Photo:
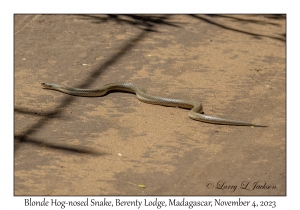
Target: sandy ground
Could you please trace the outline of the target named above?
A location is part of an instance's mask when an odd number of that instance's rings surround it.
[[[15,24],[14,121],[15,125],[14,152],[14,195],[286,195],[286,21],[284,15],[98,15],[15,15]],[[205,114],[229,119],[240,120],[269,126],[264,128],[219,125],[197,122],[188,118],[188,110],[141,103],[133,94],[114,92],[102,97],[93,98],[75,97],[42,88],[41,82],[64,84],[72,87],[97,88],[109,82],[131,82],[146,89],[148,93],[165,97],[197,100],[202,102]]]

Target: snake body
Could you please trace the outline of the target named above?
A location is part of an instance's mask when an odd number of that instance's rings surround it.
[[[98,89],[89,89],[71,88],[63,85],[47,83],[40,83],[46,89],[50,89],[62,92],[67,94],[76,96],[93,97],[97,97],[105,95],[108,91],[120,91],[134,93],[141,102],[152,104],[166,106],[174,107],[178,107],[186,109],[191,109],[188,115],[191,119],[203,122],[217,124],[225,125],[248,126],[262,127],[266,127],[268,126],[258,125],[242,121],[230,120],[214,117],[201,114],[203,108],[201,103],[196,101],[166,98],[155,96],[149,94],[142,88],[135,85],[131,83],[113,83],[107,84],[102,87]]]

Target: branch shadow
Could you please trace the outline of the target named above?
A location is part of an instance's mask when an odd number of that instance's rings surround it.
[[[25,139],[24,140],[24,136],[20,136],[16,135],[15,138],[19,140],[17,142],[15,139],[14,146],[16,148],[18,148],[25,140],[27,144],[31,144],[35,146],[51,148],[52,149],[61,151],[65,151],[73,153],[82,154],[86,154],[95,156],[99,156],[108,155],[108,153],[95,151],[91,149],[77,148],[73,146],[71,147],[61,145],[51,144],[53,143],[42,142],[39,140],[32,138],[28,137]]]
[[[14,110],[15,113],[26,115],[39,116],[46,116],[50,118],[60,117],[60,115],[58,115],[55,111],[49,112],[41,112],[40,110],[38,111],[32,111],[32,110],[20,107],[15,107]]]
[[[234,28],[230,27],[212,20],[213,19],[207,18],[210,17],[221,17],[232,18],[236,20],[237,21],[243,21],[244,22],[248,20],[246,20],[245,19],[241,20],[240,18],[231,17],[222,15],[206,15],[208,17],[205,17],[205,15],[190,15],[192,17],[196,19],[204,21],[210,24],[212,24],[221,28],[232,31],[248,35],[250,35],[258,39],[260,39],[264,37],[267,38],[269,38],[277,40],[284,42],[286,41],[286,34],[281,34],[281,37],[272,36],[268,35],[258,34],[259,33],[250,32]],[[256,23],[260,23],[261,25],[261,22],[256,22],[252,20],[249,20],[247,21],[249,22]],[[279,19],[284,19],[284,16],[280,16],[276,18]],[[275,19],[276,16],[270,16],[270,18]]]
[[[214,17],[219,17],[231,19],[239,22],[251,23],[263,25],[269,25],[280,26],[280,24],[263,21],[261,21],[254,19],[245,19],[234,16],[226,15],[214,15],[211,14],[207,16]]]
[[[146,31],[153,32],[157,32],[157,30],[153,28],[158,25],[166,25],[174,27],[181,27],[174,23],[169,21],[171,15],[139,15],[125,14],[121,15],[115,14],[109,14],[107,15],[100,15],[102,16],[94,15],[79,15],[82,19],[86,19],[91,20],[94,24],[99,24],[107,22],[112,22],[120,24],[125,24],[133,26]]]

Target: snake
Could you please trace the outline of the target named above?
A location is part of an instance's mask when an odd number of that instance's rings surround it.
[[[187,100],[167,98],[155,96],[147,93],[144,89],[131,83],[121,82],[119,83],[111,83],[107,84],[100,88],[96,89],[90,89],[72,88],[64,85],[48,83],[41,83],[44,89],[49,89],[59,91],[63,93],[75,96],[90,97],[98,97],[106,95],[108,92],[115,91],[127,92],[136,94],[137,98],[141,101],[145,103],[156,105],[166,106],[171,107],[177,107],[185,109],[190,109],[188,115],[191,119],[202,122],[223,125],[243,126],[264,127],[268,126],[261,125],[240,121],[235,120],[231,120],[210,116],[203,114],[203,107],[201,103],[196,101],[191,100]]]

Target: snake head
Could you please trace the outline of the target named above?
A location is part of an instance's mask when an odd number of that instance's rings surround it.
[[[60,86],[62,85],[47,83],[42,83],[40,84],[44,87],[42,88],[50,89],[54,89],[62,87]]]

